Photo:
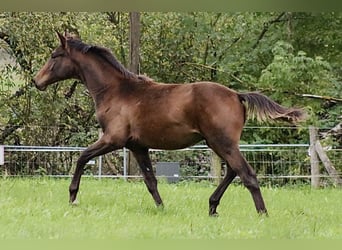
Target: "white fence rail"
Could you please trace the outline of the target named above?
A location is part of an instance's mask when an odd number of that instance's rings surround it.
[[[249,163],[251,164],[258,174],[258,178],[262,181],[274,183],[286,183],[300,180],[306,182],[310,182],[311,175],[310,168],[309,144],[255,144],[251,145],[240,145],[240,149]],[[14,175],[25,176],[43,175],[57,177],[68,177],[72,175],[78,158],[81,152],[86,147],[60,147],[38,146],[23,146],[3,145],[3,164],[1,167],[3,176],[10,176]],[[205,145],[198,145],[181,150],[168,151],[158,150],[150,150],[151,158],[154,168],[157,162],[164,161],[176,161],[180,163],[181,171],[180,179],[212,179],[216,177],[211,174],[211,169],[212,151]],[[103,156],[98,157],[87,163],[84,176],[92,176],[102,178],[106,177],[115,178],[126,178],[141,177],[129,175],[127,169],[127,160],[128,150],[122,149]],[[331,149],[329,153],[331,160],[337,167],[341,167],[341,162],[342,150],[336,149]],[[329,175],[322,173],[319,177],[329,179]]]

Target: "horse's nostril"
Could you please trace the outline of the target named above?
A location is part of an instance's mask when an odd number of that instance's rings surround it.
[[[46,86],[40,86],[36,85],[36,88],[41,91],[44,91],[46,88]]]
[[[37,79],[33,79],[33,82],[35,86],[38,90],[44,91],[46,88],[46,86],[44,85],[39,85],[37,81],[35,80]]]

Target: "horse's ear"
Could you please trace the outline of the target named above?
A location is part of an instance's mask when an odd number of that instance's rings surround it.
[[[57,31],[56,32],[59,38],[61,44],[63,48],[66,48],[66,37],[62,35],[62,34]]]

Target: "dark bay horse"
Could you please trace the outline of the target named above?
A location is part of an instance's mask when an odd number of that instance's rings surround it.
[[[148,153],[149,148],[170,150],[183,148],[193,145],[202,140],[227,163],[227,171],[222,181],[209,199],[209,215],[217,215],[216,209],[224,192],[235,177],[239,176],[246,188],[250,191],[258,213],[267,213],[255,172],[240,153],[239,148],[239,141],[247,115],[252,115],[261,121],[270,120],[283,120],[293,123],[304,119],[304,112],[299,109],[283,107],[262,94],[256,93],[238,93],[217,83],[207,82],[200,82],[185,84],[169,84],[157,83],[146,77],[134,74],[123,67],[107,48],[85,44],[81,40],[67,35],[63,35],[57,32],[61,45],[55,49],[50,58],[37,74],[34,79],[36,87],[40,90],[45,90],[47,86],[58,81],[73,78],[81,80],[87,88],[95,103],[97,119],[103,130],[103,136],[96,142],[83,151],[77,162],[76,168],[69,188],[70,196],[70,203],[75,202],[85,164],[94,157],[125,147],[132,151],[140,167],[145,183],[157,206],[163,205],[157,186],[157,182]]]

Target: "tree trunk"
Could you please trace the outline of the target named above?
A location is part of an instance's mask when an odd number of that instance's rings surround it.
[[[310,139],[310,146],[309,151],[311,167],[311,184],[312,188],[317,188],[320,186],[319,167],[319,161],[315,147],[317,139],[317,130],[315,127],[311,126],[309,127]]]
[[[140,37],[140,13],[136,12],[130,12],[129,17],[130,24],[129,41],[130,46],[129,57],[129,65],[128,67],[130,71],[136,74],[139,74],[139,59]],[[131,151],[129,151],[128,158],[128,175],[135,175],[135,176],[139,174],[139,168],[138,164]]]

